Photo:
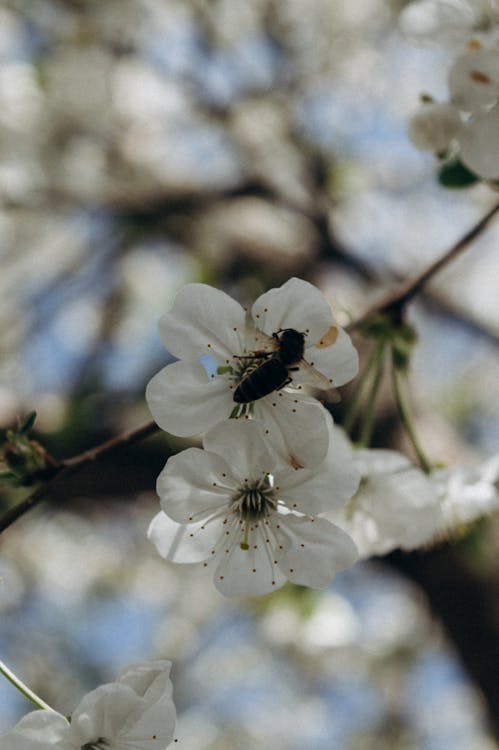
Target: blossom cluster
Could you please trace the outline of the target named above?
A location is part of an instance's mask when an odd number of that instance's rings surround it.
[[[497,459],[471,470],[439,470],[427,475],[395,450],[354,449],[344,432],[334,424],[327,409],[303,390],[309,384],[327,394],[333,386],[341,386],[355,375],[358,365],[357,354],[347,333],[335,323],[329,304],[314,286],[294,277],[279,288],[262,294],[248,311],[223,292],[203,284],[189,284],[179,291],[169,312],[160,319],[159,330],[165,346],[179,360],[168,365],[151,379],[146,392],[149,408],[160,427],[177,436],[192,436],[204,432],[203,448],[189,448],[169,459],[156,484],[162,508],[150,524],[148,535],[163,558],[173,563],[201,563],[213,572],[215,586],[225,595],[261,595],[277,589],[287,581],[318,588],[327,586],[337,571],[353,564],[357,558],[384,554],[396,548],[410,550],[431,543],[499,505]],[[291,342],[292,358],[286,350],[286,333]]]
[[[418,0],[409,4],[401,14],[401,27],[407,36],[420,42],[434,42],[442,44],[450,50],[453,58],[448,75],[449,101],[436,101],[425,95],[422,107],[411,119],[409,130],[412,141],[420,149],[429,150],[441,155],[457,154],[461,162],[473,173],[484,180],[499,180],[499,4],[494,0]]]
[[[145,394],[156,423],[172,434],[183,436],[205,433],[202,449],[192,447],[171,458],[156,483],[162,509],[152,522],[148,533],[162,557],[174,562],[200,562],[213,569],[215,586],[225,595],[261,595],[281,587],[287,581],[319,588],[328,585],[336,572],[353,564],[358,556],[351,537],[323,515],[344,505],[356,491],[361,477],[353,464],[351,447],[332,425],[332,418],[321,403],[304,392],[306,384],[326,392],[349,381],[358,371],[358,357],[349,337],[334,321],[331,308],[321,293],[309,283],[294,277],[279,288],[263,293],[248,311],[223,292],[203,284],[189,284],[179,291],[170,310],[159,322],[160,334],[167,348],[178,359],[152,378]]]

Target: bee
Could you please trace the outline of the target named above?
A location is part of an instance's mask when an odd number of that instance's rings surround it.
[[[304,366],[324,381],[328,390],[331,390],[331,383],[308,363],[303,358],[305,347],[305,333],[288,327],[272,334],[275,349],[271,351],[261,350],[242,358],[261,360],[254,367],[250,367],[247,373],[239,383],[233,394],[233,401],[239,404],[246,404],[260,399],[274,391],[282,389],[292,381],[291,372],[299,370],[300,366]],[[324,382],[320,385],[324,389]]]

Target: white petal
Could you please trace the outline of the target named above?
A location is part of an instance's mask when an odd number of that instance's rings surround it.
[[[298,331],[307,333],[307,341],[308,345],[315,344],[332,325],[333,319],[331,308],[322,293],[313,285],[303,280],[296,278],[291,278],[279,288],[272,289],[260,296],[253,305],[251,313],[257,327],[265,333],[271,335],[281,329],[292,328]]]
[[[470,34],[475,18],[472,8],[467,5],[435,0],[420,0],[411,3],[400,13],[399,20],[402,32],[409,38],[417,43],[435,42],[439,44],[453,44],[461,42]]]
[[[176,714],[175,707],[171,698],[164,694],[157,702],[139,711],[132,717],[133,721],[129,721],[127,726],[122,731],[116,746],[116,750],[128,750],[132,748],[136,750],[165,750],[173,740],[174,736]]]
[[[477,116],[469,125],[463,126],[459,134],[460,156],[463,163],[473,172],[483,178],[494,180],[499,179],[499,106],[497,105],[483,116]]]
[[[308,363],[325,376],[329,383],[326,387],[338,387],[348,382],[357,375],[359,364],[358,353],[353,345],[350,337],[343,329],[338,327],[338,335],[334,344],[324,348],[311,347],[306,349],[304,357]],[[293,381],[306,383],[317,384],[314,380],[310,381],[306,368],[300,368],[299,373],[293,374]]]
[[[411,466],[390,474],[373,474],[365,479],[356,495],[347,506],[346,512],[327,516],[352,535],[362,557],[383,554],[396,548],[414,549],[429,541],[442,528],[443,518],[435,487],[429,478],[421,470]]]
[[[328,453],[323,463],[313,470],[303,469],[299,470],[275,471],[274,476],[275,484],[279,486],[278,497],[291,509],[312,515],[316,515],[342,506],[354,495],[358,488],[360,480],[360,473],[354,464],[354,452],[343,431],[335,426],[330,418],[330,441]]]
[[[203,443],[205,449],[224,457],[224,462],[230,466],[235,478],[232,487],[241,483],[246,478],[258,479],[263,475],[272,471],[274,460],[266,444],[262,426],[259,422],[242,419],[230,419],[220,423],[206,434]]]
[[[329,435],[327,419],[328,414],[322,405],[314,399],[298,394],[280,390],[254,403],[254,416],[264,425],[264,433],[274,453],[285,463],[313,469],[325,459],[329,444]]]
[[[431,151],[436,153],[445,151],[456,136],[461,126],[461,120],[458,109],[450,103],[433,102],[424,104],[411,118],[409,125],[409,135],[412,142],[418,149]]]
[[[178,563],[195,563],[203,561],[209,558],[222,534],[221,527],[221,521],[213,521],[209,523],[202,521],[190,524],[180,524],[174,521],[161,511],[152,520],[147,533],[148,538],[152,541],[161,557],[171,562]]]
[[[221,377],[209,380],[203,365],[196,361],[185,362],[179,361],[165,367],[151,379],[146,390],[146,397],[150,411],[158,425],[167,432],[183,437],[195,435],[205,431],[230,415],[234,405],[228,379]]]
[[[172,664],[170,660],[154,660],[152,661],[138,662],[127,666],[120,674],[116,681],[129,686],[141,697],[151,703],[165,697],[171,698],[172,692],[172,684],[169,676]]]
[[[492,49],[473,50],[457,58],[449,73],[449,88],[452,100],[460,109],[470,112],[492,105],[496,102],[499,94],[499,51]]]
[[[71,741],[77,748],[103,737],[111,742],[116,740],[130,721],[130,717],[140,710],[144,702],[129,686],[116,683],[108,683],[97,688],[84,696],[72,715],[70,730]]]
[[[166,660],[159,660],[131,665],[120,675],[118,682],[128,685],[143,698],[145,704],[135,716],[133,723],[128,725],[123,738],[128,743],[126,747],[163,750],[172,741],[175,726],[176,712],[172,697],[172,684],[169,678],[171,662]],[[133,741],[138,744],[132,746]]]
[[[69,739],[69,722],[61,715],[53,711],[45,710],[39,710],[27,714],[8,732],[0,736],[0,746],[2,750],[46,750],[51,747],[55,747],[59,750],[74,750]]]
[[[214,576],[214,582],[217,589],[226,596],[257,596],[266,594],[279,588],[286,582],[286,578],[279,570],[274,561],[274,554],[272,541],[267,535],[265,524],[259,523],[258,528],[250,532],[250,546],[248,550],[240,548],[241,532],[237,527],[227,541],[227,546],[221,549],[217,558],[218,563]]]
[[[196,359],[204,354],[210,353],[223,358],[229,358],[235,353],[242,353],[245,339],[245,312],[242,306],[225,293],[208,285],[195,283],[184,286],[176,296],[171,310],[159,320],[159,329],[162,340],[168,350],[175,356],[181,359]]]
[[[106,740],[111,750],[164,750],[173,738],[175,722],[175,710],[172,699],[172,690],[169,675],[170,662],[162,661],[129,666],[117,682],[103,685],[85,696],[73,713],[70,732],[72,741],[77,748],[102,738]]]
[[[371,475],[386,474],[390,474],[402,471],[412,466],[408,458],[399,452],[385,449],[362,449],[355,450],[353,455],[355,464],[363,477],[370,477]]]
[[[285,516],[276,516],[271,520],[276,536],[285,548],[278,556],[280,570],[289,580],[296,584],[318,588],[323,588],[328,585],[338,571],[352,566],[357,561],[357,550],[352,540],[346,533],[330,522],[322,518],[298,517],[290,514]]]
[[[161,506],[164,512],[174,520],[180,523],[184,523],[205,518],[228,504],[236,484],[229,467],[222,457],[211,452],[197,448],[189,448],[170,458],[157,479],[157,492],[161,499]]]

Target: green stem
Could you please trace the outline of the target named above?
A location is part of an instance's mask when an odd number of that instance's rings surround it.
[[[401,421],[411,442],[420,464],[423,470],[427,473],[431,473],[431,465],[424,453],[417,437],[405,394],[402,384],[402,373],[396,367],[392,360],[392,370],[394,390],[398,410]]]
[[[361,434],[359,444],[360,447],[368,447],[370,443],[374,424],[374,417],[376,400],[381,383],[384,371],[386,344],[385,340],[381,340],[376,349],[373,359],[375,371],[374,378],[371,387],[362,426]]]
[[[368,361],[366,364],[362,373],[358,379],[356,389],[347,408],[343,422],[343,427],[346,433],[351,436],[352,430],[358,415],[364,390],[377,359],[379,347],[379,345],[374,348]]]
[[[0,659],[0,673],[4,675],[21,693],[38,707],[38,708],[46,710],[54,711],[54,709],[46,703],[23,683]]]

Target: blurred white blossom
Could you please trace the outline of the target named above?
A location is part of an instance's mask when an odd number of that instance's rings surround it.
[[[169,675],[171,664],[168,660],[138,663],[127,667],[115,682],[102,685],[86,695],[72,713],[71,720],[54,711],[42,710],[32,712],[23,717],[14,728],[0,738],[2,750],[62,750],[137,750],[164,750],[172,743],[175,724],[175,709],[172,698],[172,687]]]
[[[361,558],[385,554],[396,548],[408,550],[419,547],[432,538],[442,523],[442,515],[436,490],[430,478],[417,468],[403,455],[394,451],[379,449],[365,449],[354,452],[354,464],[362,475],[359,490],[344,508],[326,516],[341,527],[354,539]]]
[[[474,467],[460,466],[438,470],[431,475],[439,493],[443,516],[443,530],[451,531],[499,509],[499,454]]]

